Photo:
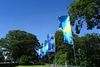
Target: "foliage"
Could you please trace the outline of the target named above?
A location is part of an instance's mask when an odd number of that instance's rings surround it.
[[[7,33],[5,38],[1,38],[0,42],[1,40],[0,44],[1,42],[1,44],[4,49],[5,52],[6,50],[6,55],[9,56],[15,61],[24,55],[27,56],[33,57],[32,58],[32,60],[36,60],[37,58],[37,52],[36,51],[40,45],[35,35],[34,35],[30,33],[25,32],[25,31],[16,30],[12,30],[8,32],[8,35]]]
[[[28,65],[24,66],[15,66],[18,67],[49,67],[51,66],[41,65],[33,65],[27,66]]]
[[[17,62],[21,65],[29,64],[29,61],[31,58],[27,56],[24,55],[22,56],[18,59],[17,58]]]
[[[77,61],[77,65],[81,65],[87,67],[99,67],[100,66],[99,62],[100,64],[100,53],[99,55],[100,51],[100,35],[96,33],[91,33],[93,34],[86,34],[86,35],[81,37],[75,36],[74,39],[75,48]]]
[[[65,44],[64,43],[63,39],[64,41],[63,37],[64,39],[63,34],[64,33],[60,31],[56,31],[55,36],[55,45],[56,43],[55,47],[56,45],[55,52],[56,55],[54,59],[54,63],[59,63],[60,64],[59,60],[60,62],[59,57],[60,56],[62,52],[58,50],[61,50],[61,45]]]
[[[3,62],[4,61],[4,57],[3,52],[0,44],[0,62]]]
[[[82,27],[84,20],[87,24],[87,29],[91,29],[98,25],[99,23],[100,25],[100,0],[76,0],[78,1],[74,1],[74,3],[69,3],[71,4],[67,7],[70,7],[68,12],[70,17],[71,24],[74,26],[75,25],[75,21],[78,20],[78,23],[76,25],[76,33],[78,33],[79,34]]]
[[[4,61],[4,57],[2,53],[2,51],[0,51],[0,62],[3,62]]]
[[[49,58],[47,59],[50,59],[50,63],[54,64],[53,63],[54,58],[55,60],[55,54],[56,53],[53,52],[49,53],[49,57],[48,55]],[[48,62],[49,62],[49,61],[48,60]]]
[[[76,62],[78,66],[82,65],[80,66],[91,67],[99,67],[100,66],[99,62],[100,64],[100,35],[96,33],[91,33],[93,34],[87,34],[84,36],[80,37],[74,34],[73,33],[74,38],[73,41],[74,39],[75,52],[76,58]],[[55,38],[56,42],[55,41],[56,45],[56,60],[54,57],[54,62],[56,62],[58,64],[64,64],[66,61],[68,65],[75,65],[75,61],[73,49],[73,45],[71,45],[63,43],[63,35],[60,34],[63,32],[59,31],[56,31],[55,36],[56,40]]]
[[[100,66],[99,62],[100,64],[100,35],[96,33],[91,33],[93,34],[86,34],[85,36],[81,37],[83,41],[80,43],[83,43],[80,48],[81,48],[82,52],[81,52],[83,64],[88,67],[88,66],[93,67],[91,66],[98,67]],[[84,47],[84,48],[83,49],[83,47]]]
[[[61,31],[56,31],[55,35],[55,39],[56,49],[56,58],[55,56],[56,60],[55,58],[54,63],[56,62],[58,64],[65,64],[65,61],[67,61],[67,64],[73,64],[73,59],[72,61],[73,57],[73,52],[72,45],[71,45],[64,43],[64,39],[63,32]]]
[[[60,46],[64,44],[64,39],[63,32],[61,31],[56,31],[55,36],[55,42],[56,46],[55,44],[56,48],[56,52],[60,50]]]

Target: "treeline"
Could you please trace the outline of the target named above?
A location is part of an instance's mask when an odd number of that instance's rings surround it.
[[[85,34],[85,36],[78,37],[80,36],[73,34],[74,45],[76,58],[76,64],[75,62],[75,58],[74,54],[73,45],[70,45],[63,42],[63,33],[60,31],[56,31],[55,36],[56,51],[55,53],[49,53],[49,57],[48,56],[41,59],[45,61],[43,62],[49,62],[49,60],[50,58],[50,63],[55,63],[65,65],[63,64],[67,63],[67,65],[75,65],[79,66],[92,67],[99,67],[100,65],[100,34],[95,33],[89,34]],[[47,59],[48,61],[46,61]]]
[[[82,65],[80,66],[91,67],[99,67],[100,65],[100,34],[94,33],[90,34],[86,34],[85,36],[78,37],[80,36],[73,34],[73,38],[75,51],[76,59],[76,64],[75,62],[75,58],[73,50],[73,45],[70,45],[66,43],[64,43],[64,39],[63,32],[61,31],[56,31],[55,36],[55,43],[56,47],[55,48],[56,52],[54,53],[48,53],[50,54],[40,59],[38,57],[38,53],[36,51],[40,48],[40,44],[36,36],[30,33],[28,33],[24,31],[16,30],[11,30],[13,31],[9,31],[5,38],[1,38],[0,41],[0,61],[4,61],[4,57],[3,55],[7,56],[6,60],[10,60],[14,62],[18,62],[20,64],[28,64],[30,62],[38,61],[46,63],[53,63],[65,65],[63,64],[67,63],[67,65],[75,65],[79,66]],[[49,60],[50,58],[50,62]]]

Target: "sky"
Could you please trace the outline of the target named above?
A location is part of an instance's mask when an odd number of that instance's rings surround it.
[[[47,34],[54,34],[58,29],[59,22],[57,20],[57,16],[68,15],[68,11],[67,6],[70,6],[68,5],[74,1],[72,0],[0,0],[0,38],[4,38],[8,32],[8,31],[13,30],[18,30],[25,31],[29,33],[31,33],[37,36],[37,40],[38,39],[40,43],[44,43],[42,42],[47,39]],[[98,31],[95,27],[93,30],[86,30],[86,25],[85,22],[83,27],[80,32],[79,36],[82,36],[87,33],[94,33],[92,32],[99,33],[100,31],[99,29]],[[72,29],[75,33],[75,25],[74,27],[73,25]]]

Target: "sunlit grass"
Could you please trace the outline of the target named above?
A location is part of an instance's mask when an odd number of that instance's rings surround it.
[[[22,65],[18,66],[15,67],[49,67],[51,66],[41,65]]]

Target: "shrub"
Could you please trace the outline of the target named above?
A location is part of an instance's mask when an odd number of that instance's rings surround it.
[[[21,65],[29,64],[30,57],[29,57],[25,55],[21,56],[18,60],[17,58],[17,62]]]

